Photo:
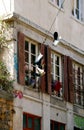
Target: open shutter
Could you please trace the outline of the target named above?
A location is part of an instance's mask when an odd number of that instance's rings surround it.
[[[72,60],[69,56],[68,58],[68,79],[69,93],[69,100],[68,101],[72,103],[74,102],[74,91],[73,80],[72,67]]]
[[[41,77],[41,81],[40,88],[41,86],[41,91],[45,93],[46,91],[46,74]],[[43,44],[42,43],[40,48],[42,55],[43,53],[44,64],[46,62],[45,49],[45,45]]]
[[[45,52],[46,56],[46,87],[47,93],[51,94],[51,50],[49,46],[46,46],[46,54]]]
[[[64,98],[67,102],[68,100],[68,73],[67,72],[68,68],[67,64],[68,66],[67,61],[67,56],[65,56],[67,55],[63,56],[63,61],[62,59],[63,63],[63,73],[64,75],[63,76],[64,80],[63,78],[64,82],[63,80],[64,84],[62,85],[64,86],[63,90],[64,88]]]
[[[41,79],[41,91],[47,93],[51,94],[51,51],[50,47],[43,44],[41,44],[41,52],[43,55],[45,65],[44,69],[45,73],[46,74],[42,76]]]
[[[20,32],[18,32],[18,82],[22,85],[26,84],[25,83],[25,77],[24,64],[25,60],[24,49],[24,34]]]
[[[84,107],[84,65],[83,67],[83,109]]]

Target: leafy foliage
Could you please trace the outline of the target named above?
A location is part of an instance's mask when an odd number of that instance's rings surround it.
[[[7,69],[5,64],[1,61],[3,60],[0,60],[0,89],[4,90],[10,93],[12,92],[13,88],[13,81],[14,80],[10,79],[10,74]],[[0,54],[4,48],[7,47],[7,40],[6,39],[7,35],[7,31],[9,28],[8,29],[8,24],[4,21],[0,20]]]
[[[12,92],[13,88],[13,81],[14,80],[10,79],[10,74],[7,69],[4,63],[0,61],[0,89],[4,90],[10,93]]]
[[[0,50],[5,47],[7,47],[6,36],[7,34],[6,33],[8,29],[8,24],[4,21],[0,20]]]

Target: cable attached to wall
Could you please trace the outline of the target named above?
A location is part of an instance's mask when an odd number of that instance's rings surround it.
[[[7,15],[7,10],[5,5],[4,0],[2,0],[3,5],[6,13]]]
[[[63,0],[63,1],[55,17],[48,31],[48,34],[50,32],[58,16],[60,12],[61,8],[62,6],[63,8],[63,5],[65,1],[66,0]],[[46,41],[48,36],[46,36],[43,42],[44,44]]]

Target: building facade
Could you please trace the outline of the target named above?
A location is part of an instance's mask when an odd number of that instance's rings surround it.
[[[13,116],[13,130],[73,130],[84,130],[84,46],[83,41],[84,43],[84,34],[83,36],[84,30],[84,0],[48,0],[44,1],[40,0],[35,0],[31,1],[29,0],[22,1],[24,0],[2,0],[0,2],[1,8],[0,13],[3,17],[10,25],[10,29],[9,38],[7,42],[9,47],[4,53],[2,57],[4,61],[7,65],[8,69],[12,76],[15,81],[14,86],[16,94],[13,101],[13,105],[15,112]],[[59,42],[57,46],[53,44],[54,37],[53,37],[56,31],[59,37],[55,37]]]

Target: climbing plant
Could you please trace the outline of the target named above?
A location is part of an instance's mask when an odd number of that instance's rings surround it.
[[[0,89],[4,90],[8,92],[12,92],[13,88],[13,81],[10,77],[10,75],[9,71],[8,71],[6,66],[4,62],[3,63],[2,58],[0,58]],[[0,20],[0,56],[4,48],[7,48],[7,38],[6,40],[7,36],[7,31],[9,28],[8,29],[8,24],[4,21]]]
[[[1,52],[2,48],[7,47],[7,43],[6,41],[7,35],[6,37],[7,33],[6,33],[9,28],[8,29],[8,24],[4,21],[0,20],[0,50]]]
[[[0,62],[0,89],[4,90],[10,93],[12,92],[13,88],[13,81],[14,80],[10,79],[10,74],[7,69],[5,64],[1,61]]]

